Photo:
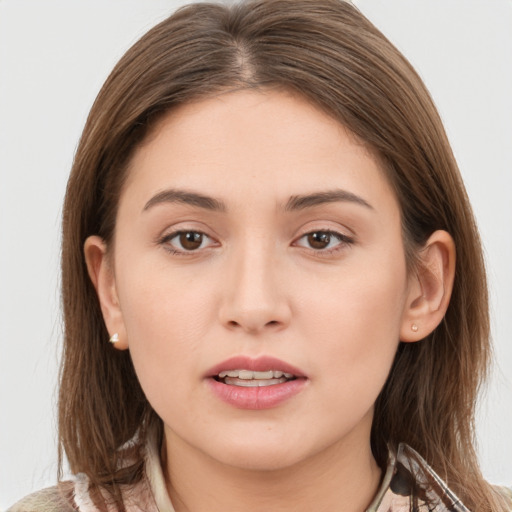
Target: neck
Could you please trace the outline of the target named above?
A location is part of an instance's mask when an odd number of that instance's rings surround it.
[[[362,512],[367,508],[377,491],[381,477],[381,472],[372,455],[368,436],[364,443],[351,439],[326,448],[322,451],[289,467],[264,471],[240,468],[224,464],[196,450],[182,440],[167,432],[164,458],[168,491],[176,512],[213,512],[229,510],[243,510],[247,512],[254,512],[263,510],[304,512],[314,510],[318,512],[338,510],[342,507],[344,511]]]

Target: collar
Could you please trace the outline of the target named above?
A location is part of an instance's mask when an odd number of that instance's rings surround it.
[[[376,495],[366,512],[399,512],[413,510],[417,512],[470,512],[451,490],[418,453],[408,445],[401,443],[395,453],[390,449],[386,469],[382,482]],[[166,487],[165,479],[161,468],[159,451],[155,431],[149,433],[146,448],[146,471],[147,481],[154,499],[156,507],[159,512],[174,512]]]

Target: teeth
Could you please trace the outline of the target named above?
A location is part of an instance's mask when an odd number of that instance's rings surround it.
[[[238,370],[235,370],[231,371],[224,371],[219,374],[219,377],[222,378],[227,377],[225,376],[232,377],[238,377],[239,373],[239,371]]]
[[[224,382],[229,385],[233,385],[243,387],[261,387],[274,385],[282,383],[287,382],[287,378],[283,377],[279,378],[267,379],[248,379],[234,378],[226,377]]]
[[[241,379],[246,380],[250,380],[254,378],[254,372],[246,370],[240,370],[239,373],[238,378]]]
[[[253,378],[256,379],[261,379],[266,380],[275,378],[274,377],[274,372],[270,370],[271,371],[261,372],[253,372]]]
[[[248,381],[253,379],[264,380],[280,379],[284,376],[287,380],[293,378],[293,374],[287,373],[280,371],[276,371],[270,370],[261,372],[242,369],[238,370],[223,371],[218,374],[219,378],[235,378]]]

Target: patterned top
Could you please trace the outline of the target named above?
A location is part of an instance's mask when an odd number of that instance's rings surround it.
[[[390,453],[388,463],[380,489],[366,512],[470,512],[467,508],[427,464],[419,454],[407,445],[401,443],[396,454]],[[151,438],[146,445],[144,478],[136,484],[125,487],[122,491],[126,512],[175,512],[168,495],[161,467],[156,440]],[[63,482],[56,486],[31,494],[10,508],[6,512],[99,512],[89,496],[87,476],[79,474],[72,480]],[[116,508],[110,504],[107,512],[117,512]],[[512,492],[504,490],[512,498]]]

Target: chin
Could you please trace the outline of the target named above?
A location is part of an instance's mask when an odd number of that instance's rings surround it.
[[[282,470],[293,466],[308,458],[317,451],[312,447],[308,449],[304,441],[300,442],[292,436],[268,436],[269,432],[254,434],[226,439],[219,443],[209,443],[208,448],[208,454],[220,463],[229,466],[245,470],[266,472]]]
[[[286,454],[276,450],[272,450],[266,447],[261,450],[259,446],[256,450],[251,448],[239,450],[235,453],[224,454],[216,459],[221,463],[242,470],[258,472],[272,472],[287,469],[299,463],[304,458],[297,452]]]

